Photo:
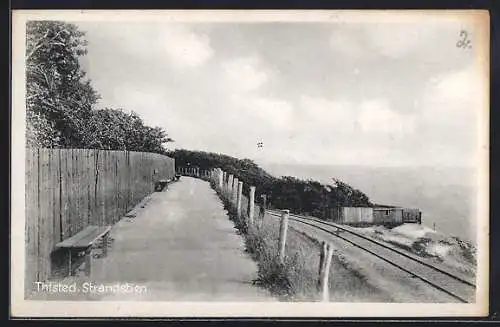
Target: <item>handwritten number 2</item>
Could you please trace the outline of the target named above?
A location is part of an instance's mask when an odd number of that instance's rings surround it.
[[[463,30],[462,30],[459,35],[461,39],[458,41],[457,41],[456,45],[457,47],[466,49],[467,48],[471,48],[471,42],[468,38],[468,34],[467,31]]]

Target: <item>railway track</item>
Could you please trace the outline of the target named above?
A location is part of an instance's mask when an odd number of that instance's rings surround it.
[[[347,227],[342,225],[324,221],[310,217],[306,217],[290,214],[289,220],[312,227],[328,234],[329,236],[338,238],[362,250],[367,252],[390,265],[402,270],[411,276],[444,293],[458,301],[464,303],[474,302],[476,288],[473,282],[439,267],[430,264],[415,256],[354,231]],[[273,216],[280,217],[280,213],[275,211],[268,210],[267,213]]]

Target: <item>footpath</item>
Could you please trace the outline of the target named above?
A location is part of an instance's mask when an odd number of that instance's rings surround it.
[[[251,283],[257,276],[257,265],[244,250],[244,241],[234,227],[215,192],[206,181],[183,176],[179,181],[169,185],[168,190],[153,193],[146,199],[144,207],[137,210],[134,217],[125,217],[113,227],[110,236],[111,242],[106,258],[94,259],[90,278],[86,277],[92,285],[86,284],[86,291],[92,291],[92,295],[86,294],[87,299],[119,301],[123,300],[184,301],[276,301],[269,292]],[[119,285],[123,291],[102,291],[102,285],[107,286]]]

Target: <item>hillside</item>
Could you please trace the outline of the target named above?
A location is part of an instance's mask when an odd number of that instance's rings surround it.
[[[312,180],[304,180],[288,176],[278,178],[270,174],[249,159],[240,159],[221,154],[200,151],[176,150],[166,154],[175,159],[177,167],[189,166],[198,167],[202,170],[208,170],[219,167],[230,174],[236,175],[244,184],[246,193],[249,185],[256,186],[256,199],[266,193],[270,207],[288,209],[295,213],[310,214],[318,217],[322,217],[326,208],[341,206],[356,206],[365,207],[373,205],[366,194],[337,179],[332,179],[332,183],[327,184]]]

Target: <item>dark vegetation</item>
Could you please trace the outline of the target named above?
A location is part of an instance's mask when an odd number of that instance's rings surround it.
[[[219,168],[238,177],[244,184],[244,193],[247,193],[249,185],[256,186],[256,200],[263,194],[267,194],[268,206],[279,209],[288,209],[295,213],[308,214],[318,217],[322,217],[326,209],[339,206],[349,206],[366,207],[372,205],[368,197],[362,192],[337,179],[332,180],[332,185],[327,185],[311,180],[302,180],[288,176],[278,178],[271,175],[261,168],[250,159],[239,159],[220,154],[198,151],[176,150],[168,153],[169,157],[175,158],[177,167],[197,167],[201,170],[209,170],[213,168]]]
[[[121,109],[107,108],[97,108],[99,95],[80,66],[79,58],[87,53],[85,36],[75,25],[56,21],[29,21],[26,26],[27,39],[26,44],[26,119],[27,125],[26,132],[27,146],[32,147],[65,148],[84,148],[138,151],[164,153],[163,143],[172,141],[161,127],[148,127],[135,112],[127,113]]]

